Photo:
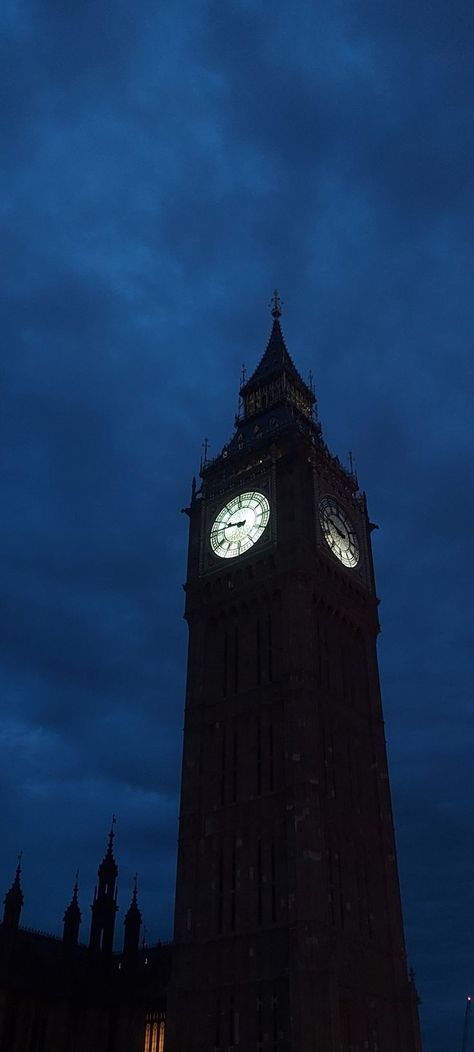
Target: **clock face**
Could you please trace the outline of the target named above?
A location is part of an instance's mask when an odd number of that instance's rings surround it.
[[[359,562],[359,544],[356,532],[348,516],[337,500],[331,497],[325,497],[320,501],[319,510],[320,523],[324,537],[330,549],[343,565],[353,569]]]
[[[249,491],[238,495],[228,502],[219,512],[215,519],[210,532],[210,542],[213,552],[221,558],[234,558],[249,550],[262,535],[268,523],[270,515],[270,505],[265,495],[257,491]]]

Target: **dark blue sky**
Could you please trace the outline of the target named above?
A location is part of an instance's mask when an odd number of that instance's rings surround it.
[[[232,433],[241,363],[254,367],[264,348],[272,321],[266,307],[275,284],[282,290],[286,342],[304,377],[313,369],[326,441],[344,460],[350,448],[375,522],[374,546],[382,625],[380,656],[408,947],[423,1001],[425,1052],[439,1052],[460,1043],[465,994],[474,988],[474,917],[472,635],[473,558],[472,414],[473,70],[474,9],[471,2],[309,2],[98,0],[4,0],[1,8],[2,168],[0,199],[3,246],[1,392],[2,509],[0,530],[2,597],[0,883],[9,886],[20,847],[24,850],[24,924],[57,932],[78,866],[86,938],[94,879],[113,811],[118,815],[116,849],[120,872],[119,933],[136,868],[150,941],[171,933],[186,636],[182,614],[188,522],[179,509],[186,504],[206,434],[214,455]]]

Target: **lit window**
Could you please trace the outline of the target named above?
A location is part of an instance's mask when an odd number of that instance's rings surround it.
[[[162,1012],[147,1013],[145,1024],[145,1035],[144,1048],[143,1052],[164,1052],[165,1032],[165,1021]]]

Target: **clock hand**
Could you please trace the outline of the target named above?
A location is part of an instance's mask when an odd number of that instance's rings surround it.
[[[330,520],[334,528],[338,534],[341,538],[345,539],[345,533],[340,530],[334,521],[335,520]]]
[[[246,520],[242,520],[241,522],[229,523],[226,524],[224,528],[226,529],[232,527],[241,527],[245,525]]]

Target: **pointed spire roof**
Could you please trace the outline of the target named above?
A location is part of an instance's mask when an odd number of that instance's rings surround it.
[[[141,923],[142,916],[138,904],[137,891],[138,875],[135,873],[132,899],[130,905],[125,917],[124,923],[126,924],[133,920],[139,920]]]
[[[23,892],[21,886],[21,864],[22,852],[20,852],[13,882],[4,899],[4,912],[3,919],[4,923],[13,923],[18,926],[21,911],[24,901]]]
[[[78,900],[78,871],[76,874],[72,897],[70,902],[65,911],[64,920],[68,918],[77,918],[81,919],[81,913]]]
[[[113,854],[113,843],[115,835],[114,829],[116,822],[116,818],[113,814],[112,819],[111,828],[109,833],[107,850],[103,860],[99,865],[98,876],[105,875],[116,877],[118,873],[118,867]]]
[[[78,874],[77,872],[71,901],[65,911],[63,921],[63,942],[65,946],[72,947],[77,946],[82,915],[80,909],[78,899]]]
[[[281,326],[280,320],[282,313],[282,301],[277,290],[275,290],[270,303],[273,320],[272,328],[265,352],[252,376],[243,385],[240,392],[241,396],[245,396],[253,387],[257,387],[276,376],[284,373],[304,389],[311,403],[315,401],[314,394],[301,377],[287,349]]]

